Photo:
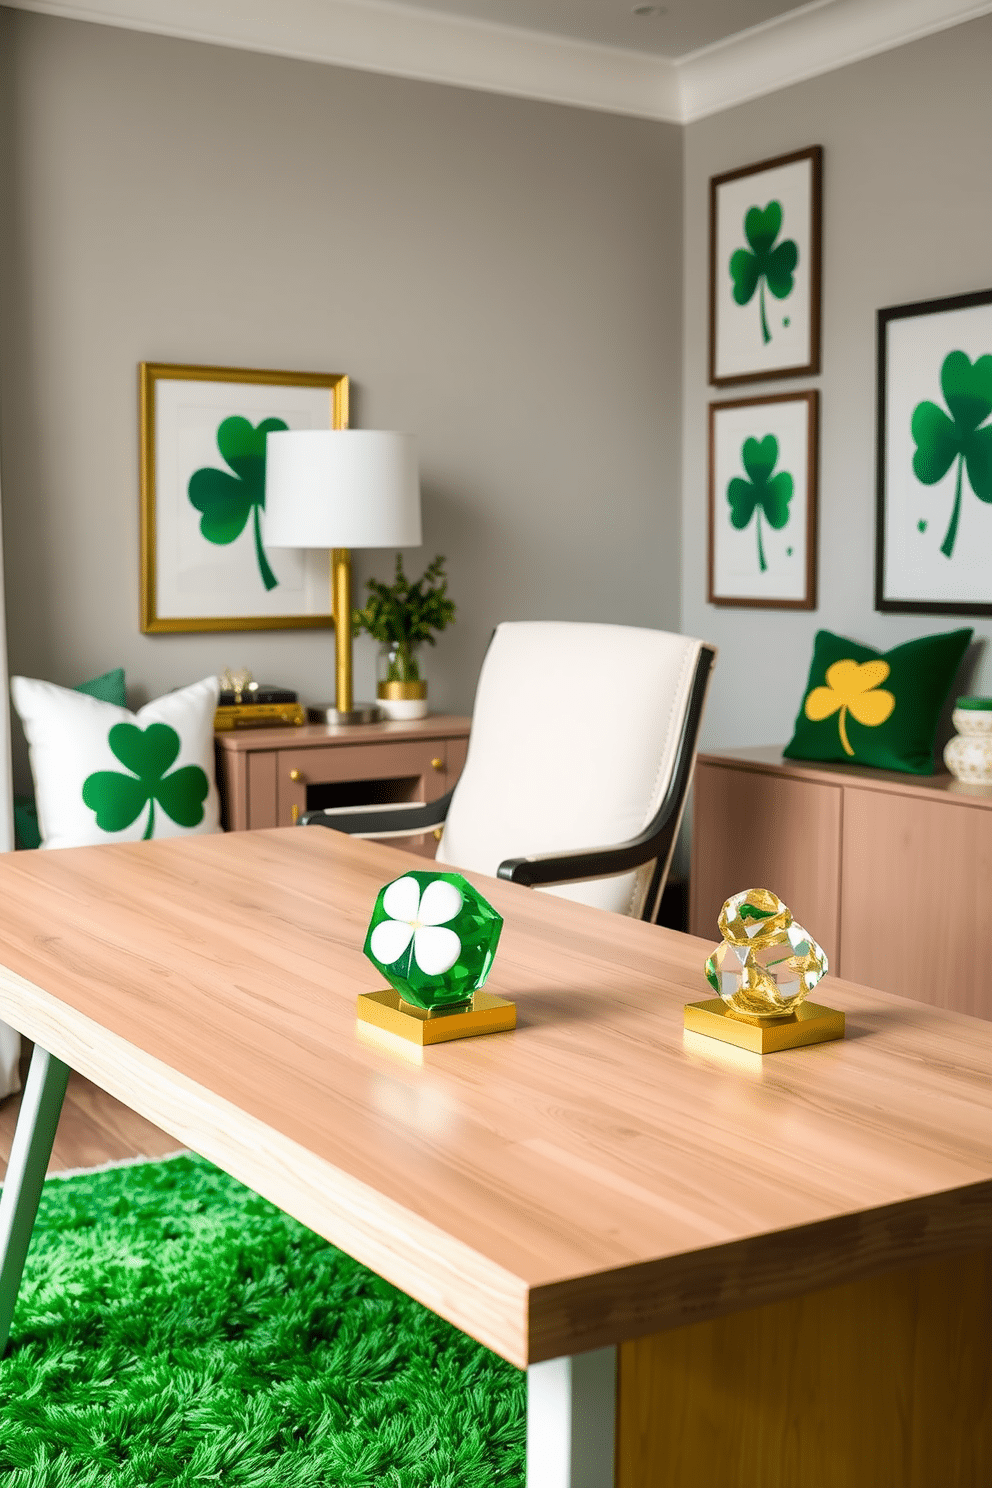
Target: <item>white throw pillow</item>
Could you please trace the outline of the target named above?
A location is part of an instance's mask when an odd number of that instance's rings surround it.
[[[43,849],[219,832],[219,800],[215,782],[213,721],[219,694],[218,678],[208,678],[149,703],[136,713],[50,683],[18,676],[11,678],[12,697],[29,745]]]

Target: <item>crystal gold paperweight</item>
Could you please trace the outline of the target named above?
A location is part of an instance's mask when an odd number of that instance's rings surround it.
[[[427,1045],[511,1029],[516,1025],[516,1004],[482,990],[491,969],[503,922],[495,909],[459,874],[412,870],[384,887],[377,896],[364,947],[365,954],[391,987],[358,997],[358,1020],[416,1044]]]
[[[767,889],[751,889],[725,901],[718,924],[724,938],[705,963],[706,980],[719,997],[685,1005],[684,1028],[760,1054],[842,1038],[845,1030],[845,1014],[806,1000],[828,969],[827,956],[810,934],[795,922],[784,902]]]

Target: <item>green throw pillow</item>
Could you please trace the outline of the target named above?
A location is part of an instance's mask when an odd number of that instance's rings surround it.
[[[117,668],[79,685],[75,690],[117,707],[127,708],[124,668]]]
[[[973,632],[963,629],[909,641],[884,653],[825,631],[818,631],[804,699],[796,720],[794,736],[783,752],[788,758],[858,764],[915,774],[934,773],[934,745],[939,716]]]
[[[16,845],[23,849],[37,849],[41,844],[41,839],[36,802],[33,794],[15,794],[14,799],[14,820]],[[116,668],[79,685],[75,690],[121,708],[127,708],[124,668]]]

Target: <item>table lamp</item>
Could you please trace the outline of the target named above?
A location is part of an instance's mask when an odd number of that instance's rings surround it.
[[[309,707],[311,721],[341,725],[371,722],[380,715],[376,704],[354,704],[352,691],[351,548],[416,547],[422,543],[419,481],[413,435],[375,430],[302,430],[273,432],[267,436],[264,542],[270,547],[323,548],[330,549],[332,609],[336,634],[336,704]]]

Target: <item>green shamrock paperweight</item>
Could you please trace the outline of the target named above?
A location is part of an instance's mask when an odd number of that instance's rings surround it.
[[[361,995],[358,1000],[358,1019],[415,1043],[432,1044],[516,1027],[515,1004],[482,990],[490,972],[503,924],[501,916],[460,874],[413,870],[383,887],[377,897],[364,944],[364,953],[388,983],[391,989]]]

